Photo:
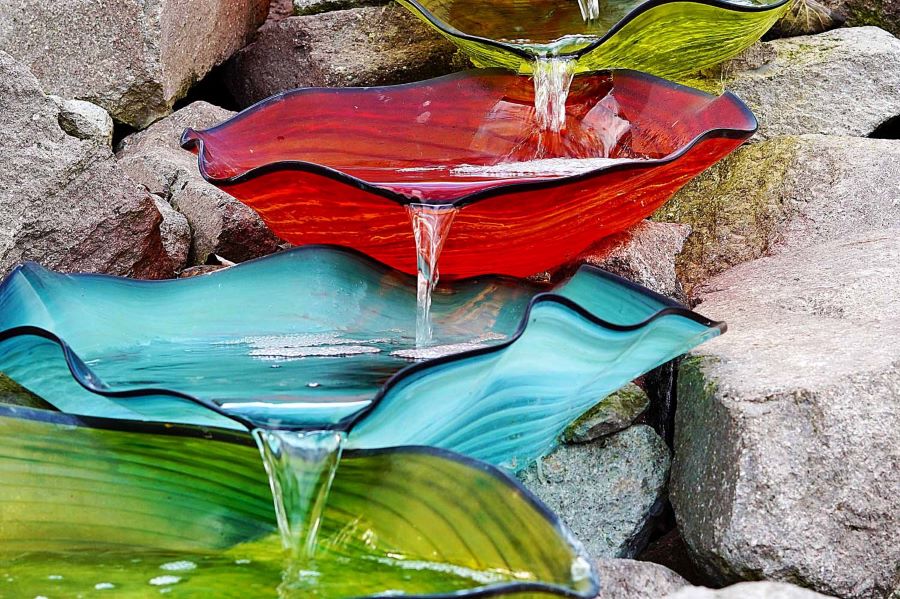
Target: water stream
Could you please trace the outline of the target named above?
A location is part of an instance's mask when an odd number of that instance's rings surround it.
[[[583,20],[586,21],[591,21],[599,18],[600,14],[600,4],[599,0],[578,0]]]
[[[573,78],[576,64],[575,59],[569,57],[553,56],[544,56],[536,58],[533,70],[535,113],[539,128],[546,131],[559,132],[565,130],[566,120],[566,103]]]
[[[412,225],[416,246],[417,268],[417,304],[416,327],[416,346],[420,348],[427,347],[432,343],[433,333],[431,314],[432,293],[439,280],[438,260],[458,209],[448,205],[409,204],[407,208]]]
[[[314,556],[319,526],[339,462],[345,437],[344,433],[336,431],[286,431],[266,429],[255,429],[253,433],[267,472],[273,497],[278,525],[283,545],[296,563],[307,564]]]

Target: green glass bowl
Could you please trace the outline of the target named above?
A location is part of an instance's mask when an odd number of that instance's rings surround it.
[[[143,598],[167,594],[172,597],[339,599],[402,596],[423,598],[482,597],[591,599],[598,591],[597,576],[582,548],[556,516],[513,479],[487,465],[445,450],[417,447],[345,452],[339,465],[319,529],[319,543],[312,562],[298,563],[284,554],[276,532],[270,494],[260,458],[249,433],[211,428],[73,416],[49,410],[9,405],[0,397],[0,570],[0,597],[90,597]]]
[[[500,67],[531,75],[536,57],[554,55],[575,60],[575,73],[612,69],[632,69],[671,79],[677,79],[732,58],[757,41],[789,9],[789,0],[601,0],[599,18],[584,21],[579,1],[573,0],[411,0],[397,1],[456,44],[478,67]]]

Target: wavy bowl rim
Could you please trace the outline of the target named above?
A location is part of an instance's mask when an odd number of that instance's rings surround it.
[[[501,343],[454,353],[404,366],[388,378],[381,386],[366,406],[334,423],[314,426],[266,426],[272,430],[327,430],[342,431],[348,434],[385,400],[393,390],[414,375],[448,364],[503,351],[520,340],[528,328],[533,310],[543,304],[556,304],[596,327],[619,332],[640,330],[661,319],[671,317],[685,318],[720,335],[727,331],[727,324],[722,321],[714,321],[663,295],[590,264],[582,264],[567,280],[571,280],[581,272],[608,280],[660,303],[665,306],[641,322],[624,325],[615,324],[600,318],[573,300],[551,291],[537,293],[530,298],[515,330]],[[137,388],[118,390],[107,387],[84,377],[79,371],[84,370],[91,371],[80,357],[63,338],[46,328],[32,325],[21,325],[0,330],[0,343],[25,336],[34,336],[56,344],[60,349],[73,380],[90,393],[112,399],[124,399],[140,397],[165,396],[193,403],[231,420],[250,430],[258,426],[253,420],[227,411],[211,400],[169,388]],[[17,274],[37,270],[55,275],[82,279],[123,280],[140,287],[197,282],[197,278],[159,280],[140,280],[94,273],[56,273],[30,261],[17,267],[0,282],[0,294]],[[293,253],[332,251],[352,256],[362,261],[364,266],[377,273],[394,273],[405,279],[408,286],[413,287],[413,276],[393,268],[355,249],[342,246],[319,244],[310,244],[287,250]],[[277,252],[202,276],[213,277],[224,271],[254,266],[286,253]],[[500,275],[481,275],[449,281],[450,285],[460,285],[476,279],[522,280]]]
[[[594,42],[574,52],[561,54],[558,56],[579,59],[601,47],[627,25],[644,13],[668,4],[683,3],[702,5],[727,11],[742,13],[763,13],[782,8],[793,0],[776,0],[772,3],[761,5],[748,5],[726,0],[647,0],[634,7]],[[491,46],[511,53],[526,60],[533,60],[536,55],[523,49],[522,46],[471,34],[460,31],[442,19],[437,18],[433,13],[422,5],[419,0],[402,0],[401,4],[405,2],[409,4],[430,23],[446,35],[483,45]]]
[[[262,100],[208,129],[199,130],[189,127],[185,128],[179,142],[182,148],[196,152],[199,172],[205,181],[223,190],[274,172],[294,171],[316,174],[392,201],[402,206],[413,204],[427,204],[461,208],[470,204],[500,196],[510,196],[522,192],[555,188],[598,178],[610,173],[631,169],[652,169],[675,162],[704,141],[711,139],[732,139],[746,141],[758,131],[759,123],[752,111],[739,97],[727,90],[719,96],[642,72],[628,69],[600,71],[582,77],[611,76],[612,80],[619,73],[665,87],[720,101],[726,101],[737,107],[747,123],[746,127],[718,127],[707,129],[679,147],[676,151],[657,159],[627,159],[620,163],[603,166],[578,174],[559,177],[534,178],[529,181],[497,185],[466,194],[451,201],[415,198],[374,184],[334,168],[313,162],[298,160],[275,160],[228,177],[216,177],[209,174],[208,165],[212,162],[207,158],[206,143],[199,135],[226,128],[234,122],[248,118],[270,105],[291,97],[323,92],[334,94],[375,93],[386,90],[433,85],[446,85],[458,79],[479,76],[504,75],[512,77],[529,77],[512,74],[500,68],[466,70],[426,80],[386,86],[329,88],[323,87],[311,87],[288,90]]]

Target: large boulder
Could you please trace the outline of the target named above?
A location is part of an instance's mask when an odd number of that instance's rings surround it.
[[[196,156],[179,145],[180,136],[185,127],[200,129],[211,127],[235,114],[204,102],[195,102],[140,132],[127,137],[122,144],[118,154],[120,166],[136,181],[149,191],[159,196],[185,216],[193,234],[189,263],[202,264],[215,254],[236,262],[242,261],[277,251],[280,242],[254,211],[231,196],[205,181],[199,173]]]
[[[383,85],[416,81],[448,73],[459,68],[455,59],[455,46],[436,33],[401,6],[392,3],[385,6],[372,6],[293,17],[271,22],[261,29],[257,40],[239,52],[227,65],[225,75],[226,84],[240,105],[247,106],[274,94],[297,87],[318,86],[334,87]]]
[[[847,220],[843,235],[835,225],[831,240],[746,263],[710,280],[701,298],[704,315],[729,321],[729,333],[697,349],[682,365],[679,378],[674,465],[671,482],[671,497],[680,529],[695,561],[720,583],[762,579],[790,582],[844,598],[887,598],[900,582],[900,442],[900,343],[900,228],[854,228],[853,215],[842,212],[850,203],[834,203],[834,218]],[[890,186],[881,208],[897,217],[897,186],[884,173],[872,175],[878,188]],[[837,176],[830,185],[841,185]]]
[[[738,584],[718,590],[699,587],[684,587],[673,593],[665,596],[665,599],[826,599],[827,596],[789,584],[768,582],[750,582]]]
[[[600,582],[600,592],[596,599],[658,599],[682,588],[690,586],[686,580],[676,573],[663,566],[654,563],[624,559],[608,559],[597,559],[596,568]]]
[[[89,136],[85,139],[68,133],[61,126],[67,114],[57,102],[43,93],[36,78],[20,63],[0,51],[0,170],[5,174],[0,180],[0,273],[4,274],[21,261],[34,260],[50,268],[66,271],[89,271],[149,278],[170,277],[181,265],[164,250],[160,231],[162,217],[150,195],[127,177],[116,162],[109,146]]]
[[[663,505],[670,462],[669,450],[661,438],[649,426],[637,425],[608,438],[590,444],[562,445],[538,464],[530,467],[520,474],[520,478],[534,493],[565,521],[590,554],[596,557],[634,557],[646,543],[651,518],[660,513]]]
[[[807,135],[780,137],[743,147],[692,181],[654,216],[658,219],[688,223],[693,229],[678,260],[679,274],[689,293],[704,280],[733,266],[771,253],[786,251],[840,238],[850,231],[900,226],[898,200],[900,185],[900,141],[845,137]]]
[[[783,135],[816,134],[867,136],[900,113],[900,40],[884,30],[872,26],[834,30],[816,35],[774,40],[757,45],[736,61],[732,61],[709,74],[712,79],[734,93],[748,104],[760,122],[759,139]]]
[[[269,0],[139,0],[55,2],[26,0],[0,3],[0,48],[28,65],[47,91],[63,97],[87,100],[103,107],[118,121],[140,129],[169,112],[175,101],[184,96],[192,84],[247,43],[266,16]]]

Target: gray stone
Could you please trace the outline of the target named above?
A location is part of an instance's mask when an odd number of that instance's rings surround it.
[[[162,198],[154,197],[155,204],[162,217],[162,221],[160,225],[161,240],[166,253],[172,261],[172,271],[177,273],[184,269],[188,261],[191,244],[191,230],[186,217],[174,209]]]
[[[761,139],[781,135],[815,134],[867,136],[888,120],[900,114],[900,39],[874,26],[834,30],[817,35],[781,39],[761,44],[774,52],[771,60],[753,68],[741,70],[734,62],[716,79],[724,79],[725,87],[747,103],[759,120],[760,128],[757,138]]]
[[[894,227],[900,226],[900,141],[809,135],[775,138],[742,148],[692,181],[653,217],[661,220],[683,222],[691,226],[692,232],[678,260],[678,271],[688,293],[693,294],[696,286],[709,277],[737,264],[769,254],[782,252],[841,238],[847,231]]]
[[[690,585],[686,580],[674,572],[663,566],[648,562],[637,561],[626,559],[599,559],[596,563],[596,569],[600,580],[601,590],[596,599],[659,599],[679,589]]]
[[[843,16],[848,26],[876,26],[886,30],[896,35],[900,35],[900,1],[896,0],[823,0],[824,3]]]
[[[683,224],[645,221],[624,232],[605,238],[585,253],[580,261],[598,266],[613,273],[645,286],[661,294],[681,301],[685,299],[684,292],[676,274],[676,258],[682,250],[685,242],[691,232],[690,227]]]
[[[606,398],[567,427],[563,436],[565,442],[574,443],[587,443],[620,431],[628,427],[647,410],[650,401],[645,391],[633,383],[631,383]]]
[[[78,100],[68,100],[55,96],[49,96],[57,105],[59,109],[59,115],[58,119],[60,127],[67,133],[80,139],[92,140],[99,145],[110,148],[112,143],[114,124],[109,114],[101,107],[86,101]]]
[[[135,180],[151,192],[163,198],[186,217],[193,234],[189,263],[202,265],[210,255],[217,254],[237,262],[271,253],[278,249],[279,241],[254,211],[226,193],[206,182],[199,173],[196,156],[178,145],[183,128],[190,126],[199,129],[208,128],[229,118],[233,113],[204,102],[195,102],[146,129],[125,139],[118,154],[119,164]]]
[[[30,67],[46,90],[63,97],[87,100],[104,107],[116,120],[141,128],[171,111],[174,102],[186,94],[190,85],[247,43],[266,16],[269,0],[121,0],[114,2],[106,0],[97,2],[77,2],[4,1],[0,7],[0,49],[8,52]]]
[[[669,451],[665,444],[650,427],[639,425],[592,444],[561,446],[542,461],[520,473],[520,478],[534,493],[565,521],[590,554],[596,557],[634,557],[646,543],[648,523],[662,508],[670,462]]]
[[[0,180],[0,272],[5,273],[22,260],[35,260],[47,267],[67,271],[88,271],[151,278],[172,276],[171,262],[162,245],[159,227],[162,218],[151,197],[124,174],[117,164],[109,148],[68,134],[60,127],[60,110],[55,102],[43,94],[35,77],[20,63],[0,51],[0,170],[4,175]]]
[[[315,14],[338,10],[342,10],[367,6],[383,5],[388,3],[390,0],[293,0],[293,13],[298,16]]]
[[[792,585],[783,583],[763,582],[747,582],[716,590],[699,587],[686,587],[665,597],[665,599],[824,599],[828,596]]]
[[[679,376],[675,452],[670,497],[684,538],[697,564],[721,583],[760,579],[790,582],[843,598],[887,598],[900,581],[900,442],[900,343],[900,227],[854,233],[850,222],[846,233],[834,240],[764,258],[737,267],[713,279],[701,299],[704,315],[729,321],[729,333],[699,348],[683,363]]]
[[[367,7],[287,18],[262,28],[256,41],[236,54],[226,67],[226,82],[232,94],[241,105],[246,106],[272,95],[293,88],[311,86],[335,87],[384,85],[422,80],[457,70],[458,66],[454,61],[455,47],[399,5],[392,3],[385,6]]]

